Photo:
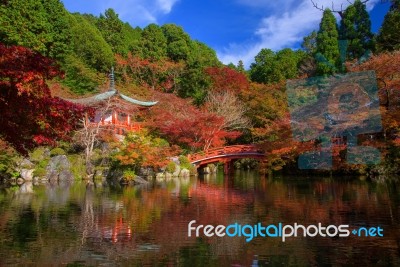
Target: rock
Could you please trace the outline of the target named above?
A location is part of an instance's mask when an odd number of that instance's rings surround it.
[[[163,181],[165,178],[165,174],[163,173],[157,173],[156,176],[156,181]]]
[[[135,176],[134,181],[135,184],[148,184],[149,182],[141,177],[139,176]]]
[[[21,169],[20,172],[21,177],[26,181],[32,181],[33,179],[33,175],[34,169]]]
[[[70,170],[71,165],[69,160],[68,159],[65,155],[57,155],[59,156],[52,157],[49,162],[46,168],[47,176],[47,178],[51,181],[70,181],[74,179],[73,175]]]
[[[181,171],[181,169],[179,165],[176,165],[175,168],[175,170],[172,174],[173,177],[178,177]]]
[[[180,165],[179,157],[172,157],[171,160],[172,161],[177,165]]]
[[[58,176],[59,181],[69,181],[74,180],[74,177],[72,173],[68,170],[64,170],[60,172]]]
[[[21,169],[33,169],[35,167],[33,163],[29,160],[26,158],[25,158],[18,164]]]
[[[190,176],[190,171],[184,168],[183,168],[180,173],[179,176],[182,177],[186,177]]]
[[[140,168],[139,175],[146,176],[150,176],[154,175],[154,172],[152,168],[142,168],[144,167]]]

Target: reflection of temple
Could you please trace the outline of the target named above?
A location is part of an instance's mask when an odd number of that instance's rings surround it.
[[[78,99],[67,99],[72,102],[95,108],[95,116],[90,120],[90,124],[94,126],[100,125],[112,129],[117,133],[121,133],[127,130],[134,131],[140,130],[140,124],[133,121],[134,114],[140,110],[146,109],[158,103],[156,102],[147,102],[128,97],[115,89],[114,74],[113,68],[110,77],[110,86],[108,91],[90,97]]]

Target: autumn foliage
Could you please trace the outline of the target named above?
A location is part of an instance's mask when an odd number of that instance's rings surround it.
[[[147,167],[160,168],[166,166],[172,156],[179,154],[180,150],[178,146],[170,146],[164,139],[153,137],[144,130],[136,133],[130,133],[125,137],[124,141],[115,143],[115,146],[119,149],[115,156],[119,166],[135,169],[140,166]]]
[[[192,150],[206,150],[211,147],[216,147],[224,145],[227,139],[237,138],[241,133],[237,131],[230,131],[224,128],[225,122],[224,117],[220,116],[205,109],[198,108],[192,105],[189,100],[179,98],[173,94],[157,94],[157,98],[160,103],[150,110],[147,124],[151,128],[157,131],[173,143],[179,144]]]
[[[167,60],[153,61],[147,59],[143,59],[138,56],[128,52],[127,58],[124,58],[118,55],[116,57],[118,71],[122,72],[124,81],[129,84],[133,82],[140,86],[147,88],[164,92],[170,92],[176,90],[177,85],[176,81],[183,71],[183,64]]]
[[[400,114],[399,110],[400,102],[400,51],[390,53],[385,53],[374,56],[369,60],[360,65],[356,64],[348,64],[347,67],[351,72],[360,71],[373,70],[376,74],[380,99],[382,117],[384,129],[393,135],[400,131]]]
[[[17,46],[6,46],[0,43],[0,125],[1,129],[0,134],[3,138],[14,146],[19,152],[25,152],[36,145],[49,144],[54,144],[57,140],[68,139],[70,131],[74,130],[79,120],[83,115],[83,107],[72,104],[56,97],[52,97],[45,80],[61,75],[53,61],[42,56],[38,53],[32,51],[26,48]]]
[[[237,94],[245,90],[248,90],[250,85],[248,80],[246,76],[242,73],[228,67],[209,67],[205,69],[205,73],[210,77],[211,81],[211,90],[219,92],[224,91],[231,91]]]

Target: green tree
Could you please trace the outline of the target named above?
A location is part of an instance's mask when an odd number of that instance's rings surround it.
[[[285,49],[281,50],[276,53],[275,60],[275,66],[273,74],[273,78],[275,82],[283,81],[283,80],[295,78],[298,76],[298,70],[299,64],[305,56],[306,54],[304,51],[300,50],[295,51],[286,47]]]
[[[94,69],[101,72],[108,72],[112,65],[114,61],[114,57],[111,46],[104,40],[100,31],[83,16],[79,14],[75,14],[70,16],[70,27],[72,35],[71,41],[74,54],[77,58],[79,58],[89,66]]]
[[[68,26],[68,14],[63,5],[59,0],[9,0],[7,1],[2,1],[0,5],[0,40],[4,43],[11,45],[19,45],[27,47],[39,52],[45,56],[61,60],[69,53],[69,46],[70,34]]]
[[[385,17],[377,38],[377,46],[380,51],[391,51],[400,49],[400,0],[394,0],[391,7],[389,11]]]
[[[257,54],[255,58],[255,62],[250,65],[250,77],[252,81],[266,84],[271,83],[275,83],[279,82],[283,80],[297,77],[298,73],[298,67],[300,62],[305,55],[304,51],[294,51],[288,48],[287,48],[277,52],[276,53],[269,49],[263,49]]]
[[[123,33],[124,23],[119,19],[118,14],[116,14],[114,10],[110,8],[105,11],[104,16],[102,13],[97,21],[97,26],[106,42],[110,45],[114,53],[123,55],[127,55],[128,51],[127,45],[124,38]]]
[[[218,59],[215,51],[203,43],[196,41],[192,40],[189,44],[190,49],[190,53],[186,61],[186,66],[182,75],[180,83],[180,87],[178,91],[178,95],[185,98],[188,97],[192,97],[195,103],[199,105],[203,103],[210,85],[210,82],[207,76],[204,72],[207,67],[220,66],[221,64]]]
[[[122,34],[124,37],[124,42],[126,46],[125,50],[130,51],[135,53],[139,53],[140,51],[140,42],[142,29],[139,27],[132,28],[132,26],[128,23],[124,23],[122,30]],[[126,56],[125,54],[122,55]]]
[[[240,59],[236,68],[238,71],[242,73],[246,73],[243,61],[241,60]]]
[[[75,14],[69,14],[69,28],[71,32],[71,44],[72,52],[65,57],[65,62],[63,65],[63,69],[65,72],[65,79],[61,82],[69,87],[71,91],[80,94],[84,94],[96,90],[102,81],[102,73],[108,73],[111,67],[114,63],[114,56],[110,45],[105,41],[100,32],[92,22],[93,22],[91,17],[85,15]]]
[[[104,14],[101,14],[99,18],[92,15],[85,14],[83,15],[91,24],[96,26],[100,31],[103,37],[110,46],[115,54],[119,54],[126,57],[128,53],[132,51],[136,53],[140,50],[139,45],[142,31],[139,27],[133,28],[129,23],[125,23],[119,19],[118,14],[112,9],[107,9]]]
[[[375,37],[371,31],[371,23],[369,15],[366,9],[366,5],[359,0],[356,0],[353,5],[351,5],[344,11],[340,27],[340,40],[347,40],[347,49],[346,58],[350,60],[357,59],[361,58],[368,50],[373,51],[375,46],[373,38]]]
[[[255,57],[255,62],[250,65],[250,77],[252,81],[260,83],[267,83],[271,82],[270,75],[273,72],[275,54],[271,49],[267,49],[263,48]]]
[[[339,36],[337,27],[336,20],[332,12],[328,9],[326,9],[323,14],[319,30],[317,34],[316,57],[317,63],[317,74],[322,75],[331,74],[337,71],[337,67],[340,62],[340,57],[338,37]]]
[[[182,28],[174,24],[166,24],[161,27],[163,31],[163,33],[167,40],[167,54],[169,58],[175,61],[186,60],[190,52],[189,44],[190,42],[190,38],[188,34],[184,32]]]
[[[166,57],[167,53],[167,39],[164,35],[163,31],[157,24],[151,24],[143,29],[141,36],[141,49],[143,57],[149,59],[153,61],[157,61],[162,59]]]

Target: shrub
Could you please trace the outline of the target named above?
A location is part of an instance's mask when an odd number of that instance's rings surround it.
[[[33,176],[36,177],[42,177],[46,176],[47,173],[45,169],[41,167],[39,167],[35,169],[33,173]]]
[[[133,181],[136,175],[135,174],[134,170],[128,169],[124,171],[123,174],[123,178],[128,181]]]
[[[169,173],[174,173],[176,169],[176,165],[175,163],[171,161],[172,162],[169,162],[166,168],[166,171]]]
[[[192,165],[189,160],[186,156],[181,155],[180,157],[179,155],[179,160],[181,168],[184,168],[190,170],[192,166]]]
[[[75,179],[81,179],[85,177],[86,175],[86,169],[85,162],[82,156],[78,155],[68,155],[68,160],[70,161],[71,165],[70,170],[73,175]]]
[[[19,172],[16,171],[16,164],[15,164],[18,160],[19,156],[18,154],[7,142],[0,138],[0,174],[2,174],[6,176],[7,177],[12,176],[10,177],[15,177],[19,175]]]
[[[30,160],[33,162],[38,162],[42,161],[46,158],[48,157],[48,148],[46,147],[38,147],[32,151],[29,155]]]
[[[50,152],[50,156],[66,155],[66,152],[61,148],[58,147],[53,149]]]
[[[197,169],[194,165],[191,165],[191,167],[189,169],[191,175],[197,175],[198,174]]]

